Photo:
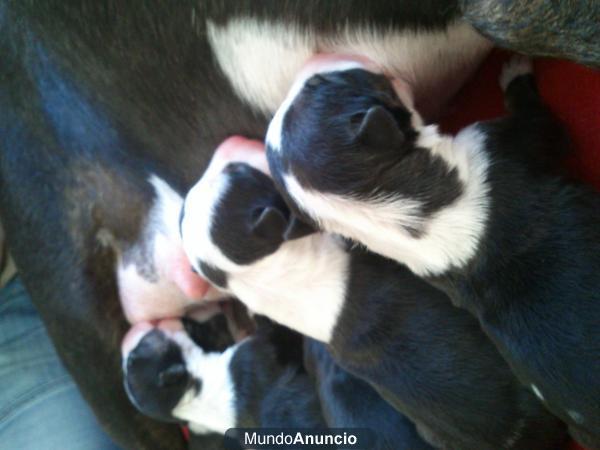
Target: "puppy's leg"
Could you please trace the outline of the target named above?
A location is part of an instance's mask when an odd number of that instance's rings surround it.
[[[505,101],[507,109],[512,113],[516,113],[533,108],[539,108],[541,105],[541,99],[535,81],[532,62],[529,58],[519,55],[515,55],[504,65],[499,79],[500,85],[504,93]]]
[[[324,417],[328,426],[334,428],[366,428],[374,432],[374,440],[370,448],[374,450],[408,449],[413,450],[434,450],[432,446],[428,444],[423,436],[427,436],[422,429],[417,430],[415,424],[384,400],[374,388],[365,381],[351,374],[340,367],[334,360],[325,344],[305,337],[304,344],[304,350],[305,366],[310,375],[314,378]]]
[[[570,141],[562,125],[543,102],[536,86],[532,63],[527,57],[516,55],[504,65],[499,80],[500,85],[504,93],[505,104],[509,112],[509,116],[490,122],[486,125],[489,135],[488,143],[493,150],[497,149],[505,155],[522,161],[527,168],[533,173],[564,173],[562,161],[570,149]]]

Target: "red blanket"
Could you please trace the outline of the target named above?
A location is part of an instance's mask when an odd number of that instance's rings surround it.
[[[574,144],[574,153],[566,162],[574,175],[600,189],[600,71],[590,69],[568,61],[547,59],[534,59],[534,70],[539,90],[546,103],[566,126]],[[497,79],[502,65],[510,55],[506,51],[494,50],[471,80],[461,91],[449,108],[448,113],[442,121],[442,127],[445,131],[454,132],[467,125],[479,120],[494,118],[505,113],[502,95]]]

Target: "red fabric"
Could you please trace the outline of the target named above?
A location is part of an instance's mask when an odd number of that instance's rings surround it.
[[[574,152],[565,162],[573,174],[582,180],[600,189],[600,71],[590,69],[568,61],[549,59],[534,59],[534,72],[540,93],[547,104],[567,128],[574,145]],[[476,121],[494,118],[505,113],[502,94],[498,81],[502,65],[510,56],[509,52],[494,50],[467,85],[460,92],[450,106],[440,125],[444,131],[453,133]],[[571,442],[564,450],[586,450],[575,442]]]
[[[585,448],[573,441],[571,441],[567,446],[565,450],[586,450]]]
[[[600,71],[584,67],[568,61],[551,59],[534,59],[534,70],[539,90],[545,102],[559,118],[566,127],[574,144],[574,153],[566,162],[574,175],[600,190]],[[507,51],[494,50],[467,85],[463,88],[449,108],[441,124],[442,129],[449,132],[454,132],[476,121],[497,117],[505,113],[502,95],[498,80],[502,65],[510,55]]]

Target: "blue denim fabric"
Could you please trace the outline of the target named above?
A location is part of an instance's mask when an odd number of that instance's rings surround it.
[[[0,450],[114,450],[118,449],[101,429],[92,412],[80,395],[74,383],[62,365],[29,297],[18,278],[14,278],[0,292]]]

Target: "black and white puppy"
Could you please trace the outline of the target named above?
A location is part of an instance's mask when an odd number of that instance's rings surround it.
[[[261,170],[260,153],[253,151],[247,159],[258,168],[239,162],[228,162],[228,155],[218,151],[206,174],[188,194],[185,201],[181,227],[184,247],[194,267],[204,276],[245,303],[250,309],[328,345],[336,361],[346,370],[370,383],[382,397],[416,424],[421,436],[437,448],[484,449],[511,448],[531,449],[554,448],[564,439],[564,429],[559,420],[551,416],[530,390],[522,387],[474,319],[466,312],[452,306],[446,296],[395,262],[360,249],[353,249],[336,236],[324,233],[307,233],[289,211],[270,177]]]
[[[560,125],[542,103],[536,90],[529,61],[518,57],[505,66],[501,81],[510,115],[502,119],[471,125],[454,137],[440,134],[435,125],[423,126],[418,114],[412,109],[408,88],[397,93],[385,77],[362,68],[336,68],[301,78],[273,119],[267,135],[268,158],[274,179],[292,207],[325,230],[336,232],[361,243],[371,250],[402,263],[443,290],[455,304],[472,311],[519,378],[557,415],[568,422],[575,437],[590,448],[600,448],[600,196],[592,191],[568,183],[547,171],[556,155],[564,152],[566,140]]]
[[[372,430],[372,450],[428,450],[432,448],[418,434],[414,424],[394,409],[367,384],[337,366],[323,344],[311,340],[304,344],[301,335],[257,316],[257,333],[236,345],[232,338],[225,339],[222,331],[228,326],[221,314],[204,323],[189,321],[163,321],[154,326],[147,324],[134,328],[128,337],[123,350],[126,389],[130,398],[140,411],[158,420],[188,424],[190,428],[190,449],[223,449],[226,428],[236,427],[322,428],[326,426],[337,428],[366,428]],[[304,371],[303,357],[310,369],[311,377]],[[235,448],[235,441],[230,440],[227,448]]]
[[[255,334],[237,343],[232,340],[216,339],[227,326],[221,314],[204,323],[174,320],[164,320],[155,325],[144,323],[132,328],[124,341],[122,350],[125,386],[130,399],[141,412],[158,420],[188,424],[192,436],[191,447],[204,450],[209,446],[222,449],[224,435],[229,428],[247,427],[321,428],[325,426],[314,385],[303,368],[302,336],[262,318]]]

